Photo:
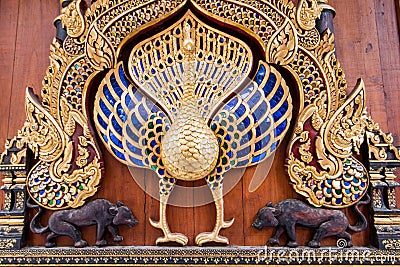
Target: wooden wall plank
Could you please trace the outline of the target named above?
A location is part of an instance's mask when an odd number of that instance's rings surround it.
[[[389,122],[398,121],[400,118],[399,114],[400,92],[400,52],[399,45],[400,41],[399,36],[399,30],[396,17],[397,18],[395,1],[375,0],[375,14],[377,27],[379,46],[379,53],[381,61],[381,65],[383,81],[384,99],[383,106],[386,106],[387,119]],[[399,125],[395,123],[389,123],[388,127],[388,131],[392,132],[395,139],[397,142],[400,129]]]
[[[380,123],[381,127],[387,131],[387,120],[386,107],[380,103],[384,103],[384,97],[383,82],[379,49],[379,44],[375,13],[374,11],[375,7],[373,0],[363,0],[347,1],[333,0],[328,2],[337,10],[337,15],[334,21],[335,25],[335,36],[337,51],[337,56],[346,75],[349,89],[348,92],[352,90],[358,78],[363,77],[367,91],[367,103],[369,112],[376,121]]]
[[[400,29],[400,0],[394,0],[395,3],[396,13],[398,28],[399,31]]]
[[[8,126],[8,138],[12,138],[23,125],[25,119],[24,99],[25,93],[25,89],[28,85],[33,88],[35,93],[39,95],[42,85],[42,81],[46,70],[49,65],[49,47],[52,40],[55,35],[55,28],[52,26],[54,18],[59,14],[59,2],[50,0],[32,1],[24,0],[20,0],[18,14],[14,19],[18,25],[16,36],[14,37],[15,49],[14,67],[12,72],[13,82],[10,89],[11,97],[10,101],[11,105]],[[45,236],[28,233],[28,245],[43,245],[45,241]],[[71,240],[66,238],[60,238],[60,244],[72,244]],[[15,1],[1,1],[1,3],[11,2]]]
[[[2,96],[0,99],[0,147],[3,151],[5,141],[8,136],[8,122],[10,118],[9,114],[11,105],[11,96],[13,80],[13,75],[15,51],[15,46],[19,12],[19,1],[0,1],[0,23],[2,26],[0,30],[0,83],[2,87]]]
[[[17,130],[21,128],[25,120],[24,113],[24,102],[25,88],[28,86],[33,87],[36,94],[40,95],[40,91],[42,87],[42,81],[49,63],[49,46],[55,34],[55,28],[52,26],[54,18],[59,14],[59,1],[47,0],[35,1],[21,0],[20,4],[18,20],[18,29],[16,38],[15,53],[15,64],[13,74],[13,79],[11,100],[12,106],[9,123],[8,136],[12,137],[17,134]]]

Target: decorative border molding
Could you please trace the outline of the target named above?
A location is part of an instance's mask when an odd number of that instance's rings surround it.
[[[33,248],[17,250],[8,250],[0,251],[0,265],[50,265],[65,266],[69,265],[78,266],[141,266],[145,265],[162,266],[211,266],[242,265],[251,266],[271,264],[319,264],[351,265],[374,264],[400,264],[400,252],[395,250],[388,250],[384,251],[368,248],[343,249],[339,248],[322,248],[318,249],[300,248],[295,249],[268,247],[214,247],[206,248],[190,247],[182,248],[160,247],[108,247],[104,248],[92,247],[82,249],[64,248],[47,249],[43,248]]]

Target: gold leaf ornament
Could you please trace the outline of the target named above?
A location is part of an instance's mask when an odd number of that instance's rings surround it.
[[[359,148],[363,141],[367,120],[365,102],[365,93],[364,82],[360,78],[353,92],[345,103],[335,113],[328,123],[324,135],[324,140],[326,145],[326,149],[335,156],[340,158],[344,158],[348,157],[352,154],[353,150],[358,153]]]
[[[75,0],[62,9],[61,12],[62,14],[57,18],[61,20],[63,26],[66,30],[68,35],[71,37],[75,38],[79,37],[84,33],[85,29],[85,21],[83,16],[82,11],[86,6],[86,2],[83,0]]]
[[[19,131],[19,136],[27,143],[29,147],[42,161],[51,162],[59,158],[64,151],[66,142],[63,132],[59,125],[55,120],[42,106],[31,88],[27,88],[26,93],[25,107],[26,111],[27,120],[24,125],[23,129]]]
[[[100,71],[114,66],[114,58],[115,52],[108,40],[97,28],[96,26],[93,26],[90,31],[87,38],[86,47],[86,53],[89,60],[92,64],[95,69]]]
[[[290,19],[286,19],[285,23],[275,33],[271,38],[271,40],[268,45],[266,50],[266,54],[267,62],[276,64],[281,65],[287,65],[292,62],[295,57],[297,53],[298,47],[298,36],[294,27]]]
[[[299,25],[302,29],[307,31],[312,30],[315,26],[315,22],[317,18],[319,18],[323,8],[323,6],[318,4],[317,0],[301,0],[298,7],[297,14],[297,21]]]

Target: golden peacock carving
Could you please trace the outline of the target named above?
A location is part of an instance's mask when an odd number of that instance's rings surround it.
[[[242,41],[219,31],[203,23],[189,11],[184,17],[162,33],[140,43],[132,49],[128,66],[130,76],[125,73],[123,62],[108,73],[102,82],[96,96],[94,116],[97,129],[103,141],[111,152],[122,162],[131,166],[149,168],[153,169],[159,177],[160,213],[160,221],[149,220],[153,226],[163,230],[164,236],[157,239],[156,244],[173,241],[185,245],[188,241],[187,237],[179,233],[171,233],[166,220],[166,208],[169,197],[177,180],[191,181],[205,179],[211,191],[216,208],[216,223],[213,231],[199,234],[194,242],[199,245],[209,242],[229,243],[228,239],[219,235],[220,230],[231,226],[234,220],[225,221],[223,210],[223,176],[229,169],[250,166],[265,160],[277,147],[288,129],[292,111],[292,105],[288,87],[278,71],[267,63],[260,61],[253,80],[247,79],[253,62],[252,52],[249,46]]]
[[[102,152],[96,141],[96,136],[90,124],[93,119],[99,137],[112,155],[125,165],[153,170],[159,178],[160,221],[150,221],[153,226],[161,229],[164,234],[156,243],[174,241],[184,245],[188,241],[185,235],[170,232],[166,218],[166,206],[177,180],[191,181],[205,179],[211,191],[216,208],[216,223],[212,232],[200,233],[195,240],[199,246],[211,241],[228,243],[228,239],[218,235],[221,229],[229,227],[234,221],[224,221],[223,185],[224,176],[230,169],[246,167],[267,161],[277,149],[288,130],[293,115],[294,128],[288,147],[286,159],[288,175],[295,191],[303,196],[313,205],[339,208],[353,205],[366,194],[369,183],[368,171],[355,155],[360,152],[366,128],[365,89],[361,80],[350,95],[346,94],[347,84],[334,52],[334,35],[328,30],[320,34],[315,27],[315,20],[327,6],[316,0],[300,0],[297,7],[290,1],[265,0],[249,1],[205,1],[201,0],[151,1],[143,2],[123,0],[98,1],[85,10],[83,0],[74,0],[62,10],[60,19],[68,35],[62,43],[55,39],[51,47],[51,64],[44,80],[40,100],[28,89],[26,96],[26,121],[17,138],[27,144],[39,159],[26,177],[26,188],[32,200],[42,207],[55,210],[78,207],[84,204],[87,198],[95,194],[103,174]],[[94,111],[92,107],[91,89],[95,89]],[[297,96],[294,109],[290,92]],[[284,77],[290,79],[290,91]]]

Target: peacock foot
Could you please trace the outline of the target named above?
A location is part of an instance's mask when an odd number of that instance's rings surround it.
[[[198,246],[201,246],[206,243],[213,242],[229,245],[229,241],[228,238],[218,235],[218,232],[220,231],[214,231],[212,232],[207,232],[201,233],[197,235],[195,241]]]
[[[178,243],[184,246],[188,243],[188,238],[184,235],[180,233],[169,233],[163,237],[161,237],[157,238],[156,243],[158,245],[161,243],[174,242]]]
[[[219,231],[224,228],[228,228],[231,227],[234,221],[234,217],[232,220],[228,221],[224,221],[222,216],[217,219],[216,225],[213,231],[211,232],[207,232],[201,233],[197,235],[195,241],[197,245],[201,246],[206,243],[213,242],[229,245],[229,241],[228,238],[219,235]]]
[[[180,233],[171,233],[167,223],[165,221],[161,221],[165,223],[157,222],[155,221],[150,218],[150,224],[154,227],[158,228],[162,230],[164,234],[164,237],[161,237],[157,238],[156,243],[158,245],[161,243],[174,242],[178,243],[184,246],[188,243],[188,238],[184,235]]]

